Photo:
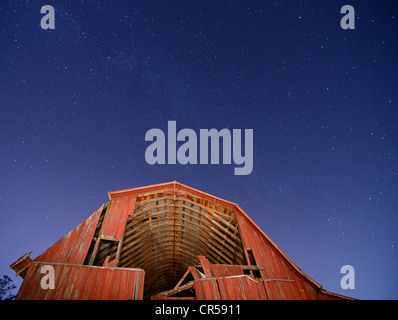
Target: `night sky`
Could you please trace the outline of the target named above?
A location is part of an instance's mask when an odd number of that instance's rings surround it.
[[[34,259],[109,200],[106,192],[177,180],[182,183],[239,204],[270,238],[307,274],[329,291],[362,299],[398,299],[398,109],[398,27],[398,6],[395,1],[219,1],[108,1],[20,1],[2,0],[0,6],[0,106],[1,118],[0,141],[0,275],[10,275],[18,287],[22,282],[8,266],[28,251]],[[176,121],[177,129],[190,128],[199,133],[199,129],[253,129],[254,138],[253,171],[250,175],[234,175],[235,164],[147,164],[144,152],[151,143],[144,140],[147,130],[158,128],[167,133],[168,121]],[[340,8],[347,3],[355,7],[355,30],[342,30]],[[40,28],[41,7],[47,4],[55,7],[55,30]],[[355,268],[355,289],[342,290],[340,267],[348,264]]]

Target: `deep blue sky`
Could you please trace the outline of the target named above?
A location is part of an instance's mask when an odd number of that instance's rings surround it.
[[[398,7],[394,1],[122,1],[6,1],[0,3],[0,112],[1,117],[0,198],[0,275],[9,274],[20,285],[9,265],[30,250],[34,259],[107,201],[107,192],[175,180],[239,204],[246,212],[302,270],[330,291],[363,299],[398,299],[398,177],[397,146],[398,94],[397,85],[398,63]],[[233,165],[148,165],[145,160],[145,133],[151,128],[160,128],[166,132],[168,120],[177,120],[177,129],[254,129],[254,171],[248,176],[234,176]],[[356,30],[342,30],[340,8],[348,3],[355,8]],[[347,263],[355,268],[356,290],[342,290],[340,268]],[[42,30],[40,9],[45,3],[55,7],[55,30]]]

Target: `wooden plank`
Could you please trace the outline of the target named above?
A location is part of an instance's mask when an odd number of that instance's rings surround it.
[[[301,300],[301,299],[298,288],[295,282],[288,282],[286,283],[288,288],[287,289],[289,293],[289,300]]]
[[[65,265],[63,270],[62,271],[62,276],[58,279],[56,275],[56,281],[57,289],[57,295],[60,297],[64,297],[65,295],[65,291],[67,290],[68,286],[67,286],[70,281],[71,280],[69,280],[72,275],[72,272],[67,272],[67,265]],[[59,287],[57,284],[61,284]],[[59,274],[58,272],[57,275]]]
[[[107,256],[106,257],[102,266],[105,267],[106,267],[109,261],[110,257],[109,255]]]
[[[229,299],[234,300],[244,300],[244,296],[242,291],[239,278],[235,277],[225,277],[224,279],[227,292]]]
[[[119,259],[116,258],[114,259],[105,266],[111,268],[116,266],[118,264],[119,260]]]
[[[194,287],[196,295],[197,300],[205,300],[205,297],[201,281],[195,281],[194,283]]]
[[[81,230],[82,224],[84,224],[84,219],[78,226],[71,231],[62,239],[55,245],[49,249],[48,254],[45,261],[52,262],[65,263],[68,259],[75,243]]]
[[[265,289],[266,289],[269,300],[287,300],[300,299],[300,296],[299,296],[297,291],[295,292],[290,289],[294,286],[294,281],[290,280],[280,279],[264,279],[263,282]]]
[[[121,208],[123,204],[124,200],[124,198],[119,198],[115,199],[111,202],[110,207],[107,214],[104,219],[103,226],[103,227],[101,231],[100,238],[108,240],[115,240],[116,235],[116,231],[117,225],[119,222]]]
[[[211,279],[210,281],[209,279],[209,287],[210,287],[212,291],[212,295],[210,300],[219,300],[221,299],[220,296],[217,281],[215,279]]]
[[[213,276],[211,270],[210,264],[207,258],[203,256],[199,255],[198,257],[203,268],[205,274],[207,278],[211,278]]]
[[[74,296],[77,297],[75,300],[83,300],[84,295],[85,293],[85,289],[89,289],[87,290],[91,293],[93,284],[89,281],[90,279],[90,274],[93,274],[92,269],[87,267],[81,267],[81,275],[79,281],[79,286],[77,290],[75,291],[79,292]]]
[[[113,277],[112,284],[119,284],[118,286],[114,285],[112,285],[112,288],[110,296],[109,295],[108,299],[113,300],[118,300],[120,299],[121,291],[121,287],[120,285],[123,281],[122,272],[115,272],[115,269],[113,269]]]
[[[102,210],[103,206],[98,209],[95,213],[88,218],[82,226],[77,240],[71,251],[69,258],[66,262],[73,264],[83,264],[90,246],[92,240],[99,220]]]
[[[123,207],[121,208],[119,220],[117,224],[115,235],[115,239],[116,241],[120,241],[120,240],[123,236],[126,224],[127,219],[129,215],[133,214],[136,200],[136,196],[132,196],[134,197],[129,197],[125,199],[126,200],[122,203]]]
[[[137,296],[138,297],[141,284],[141,279],[140,274],[142,273],[136,272],[135,271],[134,277],[133,279],[133,274],[130,275],[130,284],[129,286],[130,290],[129,295],[131,299],[136,300],[137,300]],[[130,289],[133,288],[133,290]]]
[[[305,291],[302,284],[302,280],[300,278],[296,273],[293,277],[293,278],[295,281],[296,287],[298,291],[299,295],[299,299],[302,300],[306,300],[307,298],[305,294]]]
[[[155,299],[162,297],[169,296],[177,293],[188,289],[192,287],[195,287],[195,285],[194,281],[191,281],[187,283],[178,287],[176,287],[170,290],[162,292],[154,296]],[[203,291],[202,292],[203,294]]]
[[[192,267],[189,267],[182,278],[179,281],[174,288],[174,290],[178,289],[178,288],[186,277],[188,277],[186,276],[192,272]]]
[[[104,300],[108,297],[108,293],[110,289],[111,286],[110,286],[112,279],[112,269],[105,269],[102,276],[102,282],[101,280],[102,285],[101,287],[99,300]]]
[[[269,286],[270,282],[263,280],[261,281],[263,281],[263,285],[267,296],[268,298],[268,300],[275,300],[274,298],[274,294],[272,290],[273,288]]]
[[[77,227],[72,230],[64,237],[59,240],[51,247],[34,260],[36,261],[58,263],[83,264],[86,255],[89,249],[99,218],[101,209],[99,209],[86,220],[83,220]]]
[[[119,261],[121,252],[123,246],[124,238],[124,237],[123,235],[119,242],[116,254],[116,257]]]
[[[20,276],[19,275],[23,278],[24,278],[29,267],[32,261],[33,260],[29,257],[31,253],[32,252],[29,252],[21,257],[16,261],[10,265],[10,269],[11,268],[16,272],[16,276]]]
[[[27,273],[21,286],[16,297],[18,299],[24,300],[27,299],[28,294],[31,290],[31,286],[33,286],[34,282],[30,280],[33,279],[37,269],[37,265],[36,264],[32,262],[30,266],[27,271]]]
[[[135,293],[135,299],[137,300],[141,300],[143,299],[144,287],[145,276],[145,272],[140,272],[138,275],[138,280],[139,286],[137,286],[138,290],[139,291]]]
[[[202,279],[195,282],[200,282],[203,288],[204,300],[220,300],[220,294],[219,296],[217,281],[214,279]]]
[[[109,299],[107,300],[111,299],[113,291],[113,287],[112,283],[114,283],[114,280],[116,272],[115,273],[114,269],[107,269],[105,281],[105,285],[103,289],[103,294],[101,298],[102,300]]]
[[[126,299],[123,297],[127,296],[127,289],[126,285],[128,284],[125,274],[126,270],[120,269],[120,272],[117,272],[115,276],[117,278],[113,281],[119,285],[114,285],[113,288],[113,292],[112,299],[117,300],[122,300]]]
[[[81,260],[79,258],[81,253],[80,250],[80,246],[81,244],[84,240],[89,224],[87,221],[83,221],[78,228],[76,233],[76,237],[73,242],[68,245],[67,248],[63,249],[64,251],[68,253],[66,258],[61,261],[57,262],[61,262],[73,264],[82,264],[84,260],[83,256],[83,261],[80,263],[76,263],[77,260]],[[88,251],[88,247],[87,245],[87,249]],[[91,243],[91,238],[90,241]]]
[[[235,270],[235,274],[238,275],[244,275],[244,273],[243,268],[239,265],[234,265]]]
[[[257,288],[259,284],[262,286],[259,282],[248,276],[246,276],[240,278],[242,289],[243,289],[246,300],[260,300],[260,296]]]
[[[88,265],[93,265],[97,254],[101,239],[100,235],[102,234],[104,227],[104,223],[106,219],[109,212],[110,206],[112,202],[111,200],[106,206],[106,211],[105,211],[101,226],[98,238],[95,241],[95,245],[93,251],[89,260]]]
[[[223,300],[229,300],[228,292],[227,292],[224,280],[224,278],[217,278],[217,283],[220,295],[220,299]]]
[[[287,275],[284,269],[285,267],[286,269],[287,265],[283,265],[283,263],[281,259],[283,259],[281,255],[275,249],[272,249],[268,250],[269,254],[268,253],[269,262],[271,265],[274,272],[273,278],[280,279],[286,279]]]
[[[124,235],[126,227],[127,220],[129,215],[132,215],[134,212],[136,200],[136,196],[131,196],[127,201],[127,207],[123,218],[124,224],[120,223],[119,226],[118,233],[117,231],[116,239],[120,239],[119,242],[116,255],[116,258],[120,260],[120,256],[123,245],[124,239]]]
[[[242,236],[244,239],[245,244],[247,248],[251,248],[255,261],[258,266],[263,266],[266,268],[261,272],[265,278],[275,278],[275,273],[267,258],[267,252],[268,248],[265,247],[265,243],[262,242],[262,238],[251,224],[246,218],[242,215],[237,214],[237,217],[239,224]]]
[[[230,266],[226,266],[227,272],[228,272],[228,276],[232,276],[237,275],[235,268],[233,265],[228,265]],[[243,275],[243,272],[242,273]]]
[[[224,276],[225,277],[230,275],[229,268],[228,270],[228,265],[221,265],[223,264],[219,265],[219,269],[221,272],[222,276]]]
[[[262,279],[258,279],[258,281],[257,288],[260,300],[268,300],[268,298],[266,290],[264,286],[264,283]]]
[[[222,277],[223,275],[218,264],[212,264],[210,265],[212,273],[215,277]]]
[[[82,291],[82,295],[80,299],[83,300],[94,300],[96,294],[96,290],[98,275],[101,273],[97,272],[91,272],[93,271],[89,269],[91,268],[85,268],[90,271],[88,272],[86,285],[84,287]]]
[[[195,268],[197,267],[192,267],[191,272],[191,273],[195,280],[197,280],[201,278],[201,277],[197,269]]]

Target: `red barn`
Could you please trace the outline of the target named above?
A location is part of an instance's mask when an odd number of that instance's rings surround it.
[[[297,300],[320,299],[346,299],[350,298],[329,292],[302,271],[253,221],[238,205],[174,181],[170,182],[107,193],[110,201],[103,205],[87,219],[33,261],[28,253],[10,266],[24,279],[16,299],[154,299],[158,300],[185,299],[229,300],[233,299],[260,300],[293,299]]]

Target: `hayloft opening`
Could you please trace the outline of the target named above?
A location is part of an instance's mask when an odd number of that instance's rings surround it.
[[[139,195],[136,200],[134,213],[128,217],[125,229],[119,260],[118,267],[133,268],[141,268],[145,270],[144,298],[148,299],[153,295],[163,291],[172,289],[186,272],[189,266],[199,265],[198,255],[206,256],[211,263],[226,264],[246,264],[242,242],[234,210],[201,197],[185,193],[176,193],[173,189],[155,193]],[[112,250],[111,246],[106,250]]]

